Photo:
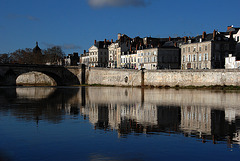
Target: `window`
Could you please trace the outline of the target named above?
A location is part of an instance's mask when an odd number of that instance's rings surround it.
[[[199,47],[199,51],[201,51],[201,47]]]
[[[196,61],[196,55],[193,55],[193,61]]]
[[[205,56],[205,60],[208,60],[208,53],[206,53]]]
[[[185,62],[185,56],[183,56],[183,62]]]
[[[154,51],[154,55],[157,55],[157,53],[158,52]]]
[[[188,62],[192,61],[191,60],[191,55],[188,55]]]
[[[183,48],[183,53],[185,53],[185,48]]]
[[[203,61],[201,59],[201,54],[199,54],[199,61]]]
[[[151,62],[154,62],[154,57],[151,57]]]
[[[205,51],[207,51],[207,46],[205,46]]]
[[[188,52],[190,52],[190,47],[188,47]]]
[[[239,36],[237,36],[237,40],[235,41],[239,41]]]

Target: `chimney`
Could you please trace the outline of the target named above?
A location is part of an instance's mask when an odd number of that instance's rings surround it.
[[[184,37],[184,42],[187,43],[187,36]]]
[[[107,42],[110,42],[108,39]]]
[[[113,43],[113,39],[111,39],[111,43]]]
[[[216,36],[216,31],[214,29],[213,34],[213,40],[215,40]]]
[[[206,37],[206,32],[204,31],[202,35],[202,39],[205,39]]]
[[[86,52],[86,50],[84,50],[84,55]]]
[[[94,39],[94,46],[97,42],[96,39],[95,41]]]
[[[233,26],[228,26],[227,29],[228,30],[232,28],[234,26],[232,25]]]
[[[104,39],[104,43],[106,43],[106,39]]]
[[[169,41],[171,41],[171,37],[169,35]]]
[[[174,47],[177,47],[177,42],[175,42],[174,45]]]

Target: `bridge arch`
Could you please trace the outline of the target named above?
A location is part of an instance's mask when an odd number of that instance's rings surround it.
[[[0,65],[1,66],[0,75],[0,85],[17,85],[17,78],[21,75],[31,72],[38,72],[42,73],[46,75],[50,78],[54,80],[56,85],[58,86],[73,85],[78,85],[81,83],[80,82],[77,76],[71,72],[66,68],[61,66],[57,66],[39,65],[14,65],[10,64],[12,65]]]
[[[42,86],[57,86],[57,82],[51,77],[50,76],[45,74],[41,72],[37,72],[33,71],[33,72],[24,73],[18,76],[16,80],[16,85],[20,86],[23,85],[23,86],[25,85]]]

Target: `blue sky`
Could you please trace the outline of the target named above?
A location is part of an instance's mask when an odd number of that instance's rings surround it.
[[[80,55],[86,48],[86,50],[93,45],[94,40],[115,39],[116,41],[118,33],[126,34],[131,37],[141,36],[142,37],[150,36],[155,37],[160,37],[195,36],[205,31],[209,33],[215,29],[219,31],[226,31],[227,26],[232,25],[236,27],[240,27],[239,10],[240,0],[232,0],[231,2],[224,0],[185,0],[181,1],[173,0],[169,1],[157,0],[43,0],[39,1],[27,0],[0,0],[0,54],[5,53],[9,53],[19,49],[31,48],[35,47],[35,42],[38,41],[41,49],[45,49],[54,45],[61,46],[66,55],[77,51]]]

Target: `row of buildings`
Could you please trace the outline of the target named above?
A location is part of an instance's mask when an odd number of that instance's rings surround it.
[[[229,54],[236,59],[240,59],[240,28],[229,26],[226,32],[219,32],[214,30],[213,33],[202,32],[204,33],[195,37],[159,38],[146,37],[144,38],[137,37],[131,38],[124,34],[118,34],[118,38],[115,42],[112,40],[94,41],[94,45],[91,46],[88,51],[84,50],[84,52],[80,57],[80,64],[84,64],[89,67],[98,67],[121,68],[141,69],[144,68],[149,70],[162,69],[212,69],[225,68],[225,59]]]

